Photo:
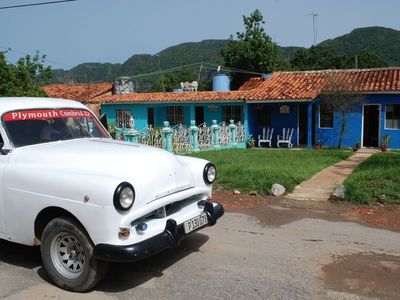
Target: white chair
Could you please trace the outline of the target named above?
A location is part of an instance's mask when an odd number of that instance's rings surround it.
[[[278,135],[277,138],[277,147],[280,147],[280,144],[287,144],[289,149],[293,147],[293,145],[291,141],[293,135],[294,129],[295,128],[283,128],[282,131],[282,136]]]
[[[258,147],[261,147],[261,143],[267,143],[269,147],[271,147],[271,143],[273,135],[274,128],[263,128],[262,135],[258,135]]]

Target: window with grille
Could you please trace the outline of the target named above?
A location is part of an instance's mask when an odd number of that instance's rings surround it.
[[[229,124],[231,119],[233,119],[236,124],[239,121],[243,122],[243,111],[242,106],[223,106],[222,109],[222,120]]]
[[[167,120],[169,121],[170,125],[175,125],[184,124],[184,111],[182,106],[174,106],[172,107],[167,107]]]
[[[131,111],[127,110],[116,110],[116,124],[118,128],[130,128],[130,124],[129,123],[131,116]]]
[[[400,104],[389,104],[391,105],[386,105],[386,128],[391,129],[400,129]]]
[[[333,110],[331,106],[326,104],[321,104],[320,107],[320,128],[333,128],[333,116],[334,118]]]

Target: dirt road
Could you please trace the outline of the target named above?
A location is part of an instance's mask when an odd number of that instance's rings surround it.
[[[11,299],[150,299],[373,299],[398,299],[400,291],[400,233],[366,226],[351,222],[333,218],[326,218],[322,212],[286,208],[273,203],[256,209],[233,213],[228,211],[216,226],[205,229],[187,238],[178,249],[168,251],[145,261],[133,264],[114,264],[104,282],[93,291],[83,295],[72,294],[61,290],[48,283],[48,279],[42,267],[38,249],[34,249],[0,241],[0,297]]]

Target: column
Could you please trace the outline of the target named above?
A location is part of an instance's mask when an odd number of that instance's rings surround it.
[[[309,102],[307,108],[307,147],[310,151],[312,148],[312,131],[315,129],[313,128],[312,127],[312,116],[313,118],[312,109],[312,102]]]

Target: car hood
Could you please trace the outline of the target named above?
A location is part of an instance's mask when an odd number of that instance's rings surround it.
[[[174,155],[164,150],[140,144],[118,141],[110,139],[78,139],[40,144],[18,148],[13,151],[10,163],[23,165],[27,168],[31,167],[37,169],[50,169],[54,172],[67,172],[99,176],[107,176],[130,182],[135,185],[157,187],[154,192],[157,197],[165,193],[182,190],[194,186],[194,176],[188,165]]]

